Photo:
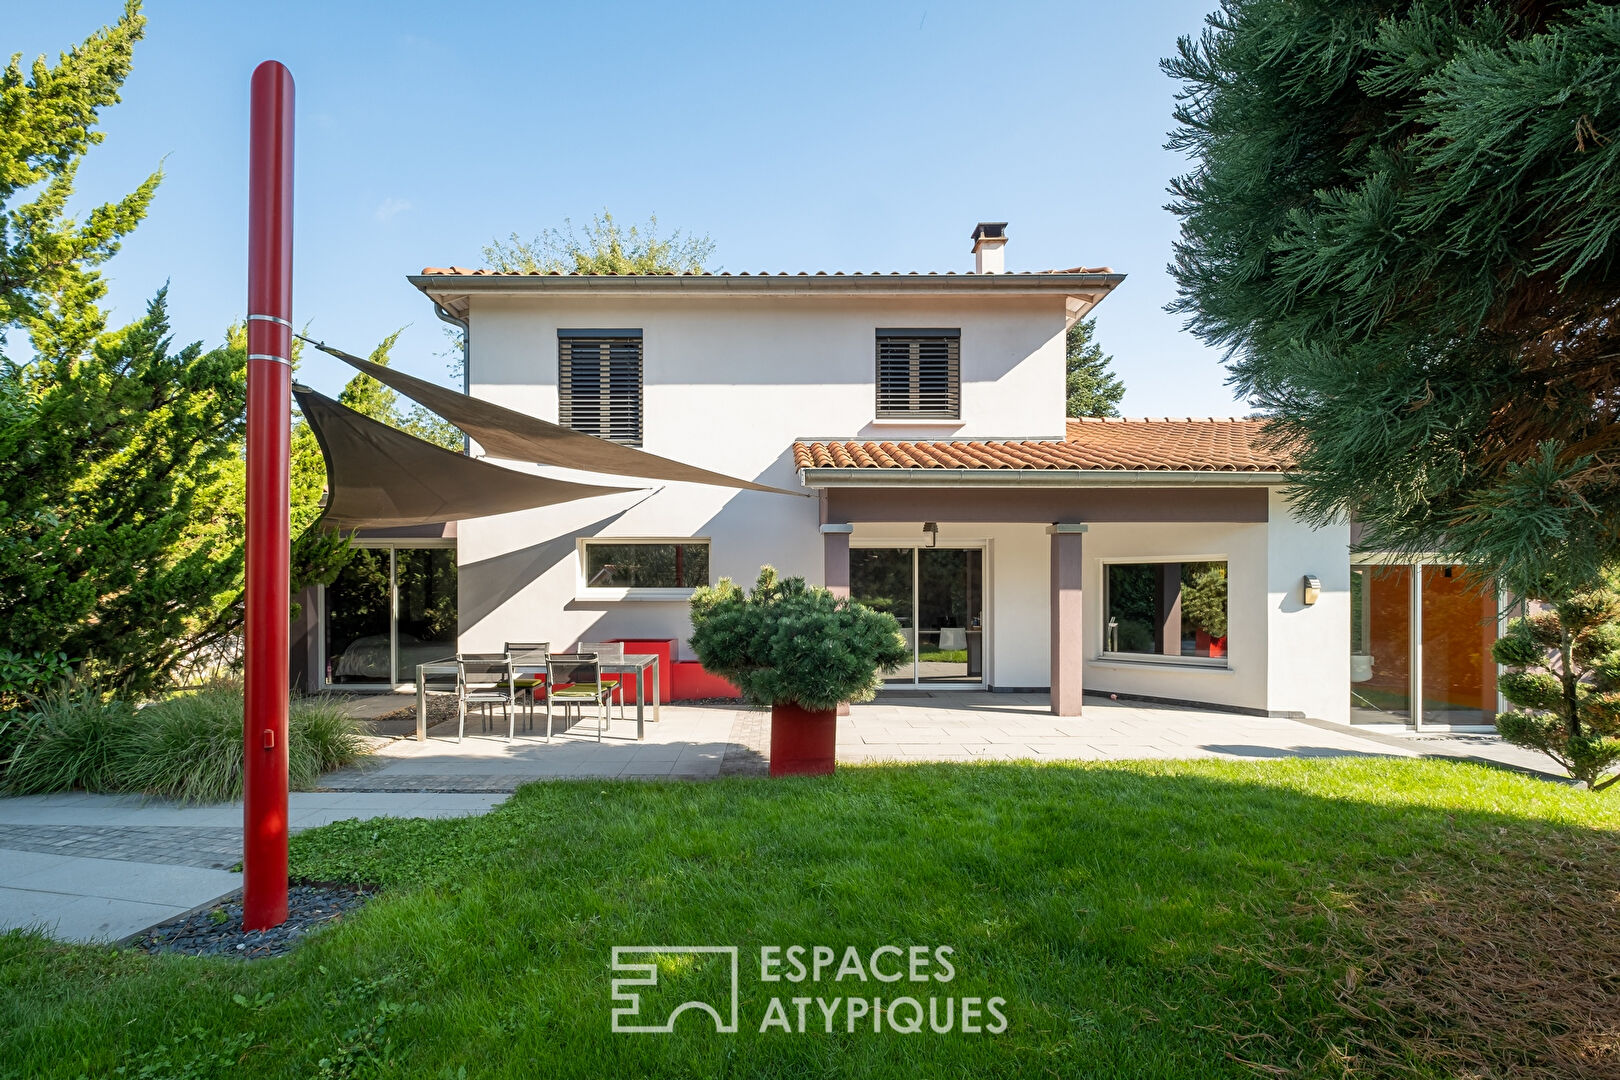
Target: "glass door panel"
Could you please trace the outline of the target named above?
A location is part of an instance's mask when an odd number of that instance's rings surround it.
[[[359,548],[325,591],[323,626],[327,683],[333,685],[392,684],[390,550]]]
[[[455,657],[457,635],[457,565],[455,549],[438,548],[434,549],[399,549],[395,556],[395,573],[398,593],[397,610],[397,680],[402,683],[415,683],[417,665]]]
[[[1410,659],[1412,566],[1363,565],[1351,568],[1351,715],[1353,721],[1408,723],[1411,718],[1411,674]]]
[[[914,615],[915,597],[915,548],[855,548],[850,551],[850,570],[851,598],[875,610],[893,615],[900,623],[902,632],[913,651],[913,661],[885,674],[884,682],[891,684],[913,684],[915,680],[916,622]]]
[[[983,681],[983,551],[978,549],[918,548],[917,553],[917,675],[919,683],[959,683],[976,684]]]
[[[1433,565],[1422,567],[1421,670],[1423,719],[1425,723],[1468,725],[1486,725],[1494,722],[1496,701],[1496,669],[1491,653],[1497,627],[1496,603],[1490,589],[1479,591],[1477,581],[1468,577],[1461,566]]]

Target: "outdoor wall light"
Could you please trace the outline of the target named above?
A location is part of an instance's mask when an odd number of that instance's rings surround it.
[[[929,548],[937,546],[937,542],[939,527],[936,522],[925,522],[922,527],[924,533],[930,536]]]
[[[1319,599],[1321,588],[1321,583],[1319,577],[1307,573],[1303,578],[1303,603],[1307,606],[1314,605]]]

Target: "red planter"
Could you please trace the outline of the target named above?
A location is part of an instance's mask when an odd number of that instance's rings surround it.
[[[1196,633],[1196,641],[1199,649],[1207,649],[1207,655],[1211,657],[1225,657],[1227,637],[1214,638],[1206,630],[1198,629]]]
[[[826,775],[835,772],[836,710],[810,711],[790,703],[779,703],[772,706],[769,771],[772,776],[799,775]]]

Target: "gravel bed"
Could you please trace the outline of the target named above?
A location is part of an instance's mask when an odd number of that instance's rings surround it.
[[[335,921],[362,905],[376,890],[371,887],[348,884],[304,883],[289,887],[289,917],[282,925],[261,931],[245,931],[242,927],[243,912],[240,891],[205,909],[168,921],[144,932],[131,942],[132,946],[149,953],[228,956],[252,959],[281,955],[296,947],[308,934]]]

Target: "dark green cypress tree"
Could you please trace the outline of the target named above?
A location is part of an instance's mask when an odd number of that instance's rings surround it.
[[[1066,417],[1116,418],[1127,387],[1112,371],[1112,356],[1104,352],[1094,338],[1096,326],[1095,317],[1077,322],[1066,332]]]

